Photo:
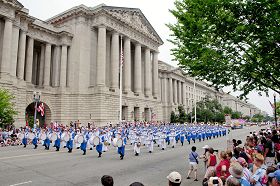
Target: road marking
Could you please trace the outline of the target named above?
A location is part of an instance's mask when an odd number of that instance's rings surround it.
[[[28,155],[24,155],[14,156],[4,157],[0,158],[0,160],[3,160],[15,158],[26,157],[30,157],[42,155],[47,154],[56,153],[58,152],[45,152],[47,153],[43,153]]]
[[[11,185],[9,186],[15,186],[22,185],[30,183],[32,183],[32,181],[26,181],[28,182],[23,182]]]

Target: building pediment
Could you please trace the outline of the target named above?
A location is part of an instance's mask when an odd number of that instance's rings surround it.
[[[84,5],[79,5],[81,6],[74,7],[62,13],[47,20],[47,22],[56,25],[62,24],[64,19],[65,20],[78,16],[84,16],[88,18],[93,17],[95,17],[101,14],[109,16],[121,22],[144,35],[149,38],[155,42],[159,45],[160,45],[164,44],[162,40],[149,22],[141,11],[140,9],[134,8],[117,7],[107,6],[104,4],[102,4],[91,8]]]
[[[105,6],[103,7],[107,14],[108,14],[118,20],[130,26],[140,32],[149,37],[155,41],[160,44],[163,44],[163,42],[159,36],[149,22],[141,11],[140,9],[131,8],[113,7],[107,6]]]
[[[9,5],[18,9],[24,8],[24,7],[21,3],[16,0],[0,0],[0,2],[3,2],[5,4],[9,4]]]

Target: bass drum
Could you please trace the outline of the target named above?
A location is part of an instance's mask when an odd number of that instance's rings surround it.
[[[50,136],[50,140],[54,142],[55,141],[59,138],[58,137],[56,133],[52,133]]]
[[[62,135],[62,140],[66,142],[68,142],[70,139],[70,135],[69,134],[64,132]]]
[[[96,146],[100,144],[100,138],[97,136],[96,135],[93,139],[93,144]]]
[[[16,136],[21,140],[24,138],[24,134],[22,133],[20,133]]]
[[[82,135],[76,135],[74,139],[75,142],[80,144],[83,143],[84,140],[84,136]]]
[[[35,134],[33,133],[29,133],[28,136],[29,139],[32,140],[35,138]]]
[[[46,133],[41,133],[40,136],[41,141],[42,140],[46,140],[47,136]]]
[[[123,141],[120,137],[118,140],[117,138],[117,147],[122,147],[123,145]]]
[[[116,138],[114,138],[112,142],[112,145],[115,147],[117,147],[117,143],[118,139]]]

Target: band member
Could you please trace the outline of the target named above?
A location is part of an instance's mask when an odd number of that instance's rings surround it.
[[[122,136],[121,133],[117,133],[119,134],[117,135],[119,139],[120,137],[123,141],[122,146],[120,147],[118,147],[118,154],[120,154],[120,159],[123,160],[125,153],[125,140],[126,142],[124,134]]]
[[[57,132],[56,135],[57,133],[57,138],[54,143],[55,148],[56,146],[56,151],[59,151],[60,147],[60,144],[61,132]]]
[[[160,138],[159,142],[160,140],[161,149],[164,150],[166,149],[166,138],[167,136],[165,131],[164,130],[160,137]]]
[[[23,134],[24,134],[24,136],[22,140],[22,143],[24,146],[25,149],[28,141],[28,129],[26,128]]]
[[[140,134],[138,133],[137,133],[135,138],[134,141],[134,150],[135,156],[139,156],[140,152],[141,142]]]
[[[176,138],[175,140],[176,135],[174,129],[172,129],[170,133],[170,142],[172,146],[172,148],[175,148],[176,142]]]
[[[67,141],[66,145],[68,149],[68,153],[72,153],[73,145],[73,141],[75,137],[75,133],[73,129],[71,127],[70,132],[70,136],[69,141]]]
[[[84,139],[80,146],[81,150],[83,151],[83,155],[86,155],[87,141],[86,135],[87,131],[83,131],[82,134],[84,135]]]
[[[185,136],[184,131],[181,131],[180,136],[180,140],[182,147],[184,144]]]
[[[51,133],[50,128],[49,131],[44,132],[46,133],[46,140],[45,138],[43,146],[45,146],[45,150],[49,150],[50,145],[50,141],[49,136]]]
[[[38,145],[38,141],[39,131],[36,132],[36,128],[34,134],[35,136],[32,141],[33,146],[34,144],[34,149],[37,149]]]
[[[104,137],[102,134],[100,137],[99,135],[100,141],[98,145],[96,145],[96,150],[98,153],[99,154],[98,157],[99,159],[101,157],[103,148],[103,142],[105,141],[102,142],[103,139],[104,141]]]
[[[147,146],[150,154],[151,152],[152,154],[153,150],[154,143],[153,140],[154,142],[153,132],[151,132],[148,134],[147,141]]]

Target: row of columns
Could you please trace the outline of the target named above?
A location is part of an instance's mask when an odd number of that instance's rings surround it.
[[[13,20],[6,17],[5,21],[3,41],[2,54],[1,64],[0,68],[0,72],[6,74],[10,74],[10,75],[26,81],[30,83],[38,81],[31,78],[38,75],[36,74],[39,73],[39,79],[38,84],[45,86],[51,86],[51,59],[52,45],[49,43],[41,44],[40,59],[38,60],[38,56],[34,55],[34,39],[31,37],[27,37],[27,31],[21,29],[17,26],[13,24]],[[55,50],[61,47],[61,56],[59,56],[60,64],[60,72],[58,72],[60,81],[59,86],[64,87],[66,86],[67,68],[67,61],[68,45],[63,45],[61,46],[55,46]],[[37,68],[33,69],[36,65],[37,61],[41,61],[40,62],[40,67],[38,70]],[[58,65],[58,59],[55,63],[54,65]]]
[[[186,106],[186,86],[185,82],[171,78],[164,78],[166,77],[162,78],[162,102],[166,104],[168,103],[172,105],[173,104],[183,105]]]
[[[124,92],[133,92],[139,95],[142,91],[142,74],[145,78],[144,87],[144,94],[147,96],[151,96],[158,97],[158,53],[155,51],[151,52],[149,48],[145,47],[144,63],[145,61],[144,69],[142,69],[142,47],[139,43],[135,43],[134,70],[134,76],[133,80],[134,87],[133,91],[131,85],[132,84],[131,79],[132,74],[131,71],[131,45],[132,43],[130,38],[124,36],[123,41],[123,55],[124,59],[123,70],[123,76],[124,80],[123,87]],[[105,86],[106,66],[106,27],[104,26],[98,26],[97,61],[97,73],[96,86]],[[112,32],[111,55],[111,83],[110,88],[117,89],[119,85],[119,65],[120,59],[119,55],[120,47],[119,49],[120,39],[120,35],[116,32]],[[151,53],[153,57],[151,62]]]

